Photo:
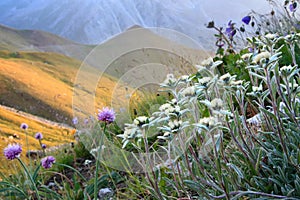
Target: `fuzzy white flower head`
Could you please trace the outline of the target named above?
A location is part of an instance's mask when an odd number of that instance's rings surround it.
[[[252,86],[252,91],[255,92],[261,92],[263,89],[261,84],[259,87],[255,86]]]
[[[284,39],[288,40],[292,38],[292,36],[293,35],[289,34],[285,36]]]
[[[232,76],[228,73],[225,74],[220,77],[220,80],[226,83],[228,83],[231,77]]]
[[[210,77],[204,77],[200,79],[199,78],[199,83],[202,85],[208,85],[206,84],[210,82],[212,78]]]
[[[169,137],[171,133],[169,132],[165,132],[163,136],[164,137]]]
[[[123,135],[125,139],[128,139],[130,136],[133,130],[131,129],[133,128],[125,127],[125,129]]]
[[[271,54],[269,52],[265,51],[266,52],[262,52],[258,54],[254,57],[253,62],[257,64],[263,59],[265,59],[270,58]]]
[[[223,101],[221,99],[217,98],[216,98],[212,100],[211,103],[211,107],[214,109],[221,109],[223,106]]]
[[[284,66],[280,68],[280,71],[290,71],[294,68],[290,65],[288,66]]]
[[[201,65],[204,66],[209,66],[213,63],[213,59],[214,58],[210,57],[206,59],[201,62]]]
[[[140,126],[148,122],[149,120],[149,118],[145,116],[141,116],[137,117],[136,119],[134,119],[133,123],[138,126]]]
[[[175,112],[178,112],[176,113],[180,112],[181,108],[180,110],[180,106],[176,105],[175,108]]]
[[[177,129],[181,126],[182,122],[181,120],[177,121],[179,120],[175,120],[173,121],[169,121],[168,125],[172,130]]]
[[[171,102],[173,104],[177,104],[177,100],[176,99],[172,99]]]
[[[167,85],[173,84],[176,83],[177,80],[174,76],[174,74],[167,74],[167,76],[164,82],[163,83]]]
[[[269,33],[264,36],[268,39],[272,39],[271,40],[275,38],[275,37],[278,35]]]
[[[249,58],[254,54],[250,53],[245,53],[247,54],[244,54],[240,57],[244,60],[249,60]]]
[[[171,113],[179,113],[180,111],[180,107],[177,105],[171,105],[174,104],[176,104],[176,100],[172,100],[171,102],[172,104],[169,103],[164,104],[160,106],[159,110],[162,112],[163,112],[167,115],[169,115]]]
[[[184,96],[194,96],[195,94],[195,86],[192,86],[188,87],[182,90],[181,94]]]
[[[289,75],[294,68],[294,66],[293,68],[290,64],[289,66],[284,66],[280,68],[280,72],[284,75],[286,76]]]
[[[171,106],[172,105],[168,103],[164,103],[166,104],[161,105],[159,109],[160,111],[164,111],[170,108]]]
[[[204,117],[206,118],[202,118],[199,120],[199,124],[209,127],[213,127],[218,121],[215,117]]]

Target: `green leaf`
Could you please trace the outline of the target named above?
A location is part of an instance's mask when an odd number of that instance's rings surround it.
[[[228,166],[234,170],[238,176],[239,178],[243,179],[244,177],[243,172],[235,165],[231,163],[227,163],[227,167]]]

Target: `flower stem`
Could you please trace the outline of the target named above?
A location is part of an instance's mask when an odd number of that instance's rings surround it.
[[[98,177],[99,165],[100,156],[102,149],[103,139],[105,134],[106,128],[106,123],[104,123],[103,132],[100,137],[99,147],[97,148],[99,148],[97,153],[96,164],[95,176],[94,181],[94,199],[97,200],[97,189],[98,183],[97,185],[98,179],[97,181]]]
[[[20,158],[17,158],[20,163],[22,166],[24,170],[31,182],[36,194],[37,199],[40,200],[40,196],[39,195],[38,190],[34,181],[26,166]]]

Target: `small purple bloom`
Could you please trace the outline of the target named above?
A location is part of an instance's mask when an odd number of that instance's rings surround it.
[[[78,124],[78,118],[76,117],[75,116],[72,120],[72,122],[74,125]]]
[[[28,129],[28,125],[26,123],[22,123],[20,127],[22,129],[27,130]]]
[[[46,145],[44,144],[43,144],[40,146],[44,149],[46,149]]]
[[[40,140],[44,137],[43,136],[42,133],[39,132],[35,134],[35,139]]]
[[[53,163],[55,163],[55,158],[52,156],[48,156],[46,157],[42,159],[41,158],[41,163],[43,168],[47,169],[51,168]]]
[[[113,109],[108,109],[110,108],[106,107],[101,110],[99,110],[98,115],[98,120],[101,121],[102,121],[108,124],[114,122],[115,118],[115,113]]]
[[[8,160],[12,160],[20,156],[20,155],[22,151],[22,147],[18,144],[12,144],[14,145],[9,144],[4,150],[4,154],[5,156]]]
[[[236,30],[234,26],[235,24],[236,23],[232,23],[231,19],[228,24],[228,26],[225,31],[229,38],[232,39],[235,34],[236,34]]]
[[[86,126],[89,122],[89,119],[87,118],[84,119],[84,123]]]
[[[289,10],[292,12],[295,12],[296,10],[297,4],[295,1],[293,4],[292,2],[289,6]]]
[[[251,20],[251,16],[246,16],[242,18],[242,22],[243,22],[248,25],[249,24]]]

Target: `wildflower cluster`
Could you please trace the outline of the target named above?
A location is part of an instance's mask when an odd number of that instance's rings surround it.
[[[160,85],[164,91],[171,93],[173,98],[160,106],[158,110],[149,117],[141,117],[134,120],[133,124],[127,124],[124,133],[119,136],[123,138],[123,149],[130,141],[129,139],[140,138],[140,143],[145,135],[146,127],[157,127],[157,140],[165,140],[171,146],[174,138],[179,141],[178,136],[183,136],[187,141],[178,144],[187,144],[187,152],[183,152],[183,148],[176,146],[178,151],[182,150],[182,156],[176,159],[168,158],[171,164],[165,169],[160,166],[157,173],[171,173],[175,177],[185,181],[182,186],[193,191],[202,198],[237,198],[242,196],[255,197],[284,198],[290,195],[297,197],[300,191],[295,184],[299,184],[298,176],[299,168],[297,159],[299,142],[298,131],[300,127],[299,116],[300,101],[299,72],[298,65],[300,61],[297,57],[299,34],[294,33],[283,36],[271,33],[247,39],[247,46],[239,54],[233,53],[225,59],[218,57],[208,59],[196,66],[198,72],[194,74],[177,78],[173,75],[168,75],[167,80]],[[233,38],[235,25],[231,22],[226,30]],[[241,70],[236,74],[227,66],[229,61]],[[242,20],[245,25],[251,24],[254,20],[253,16],[247,16]],[[163,191],[153,186],[153,190],[159,193]],[[180,175],[177,169],[173,166],[179,167]],[[172,180],[165,177],[169,181],[175,184]],[[170,148],[165,154],[170,154]],[[168,196],[168,190],[163,194]],[[187,190],[186,195],[191,195]],[[241,77],[248,77],[242,80]],[[268,183],[272,181],[272,186]],[[195,190],[195,185],[199,186]],[[192,141],[189,145],[188,141]]]

